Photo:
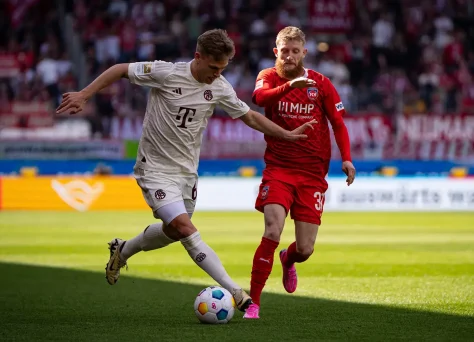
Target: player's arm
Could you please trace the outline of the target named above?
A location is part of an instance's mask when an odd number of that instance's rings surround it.
[[[84,105],[91,97],[104,88],[105,88],[118,80],[122,78],[128,78],[128,73],[129,63],[125,63],[121,64],[117,64],[109,68],[101,74],[90,84],[79,92],[71,92],[63,94],[62,101],[55,113],[62,113],[68,111],[72,114],[76,114],[82,110]]]
[[[272,82],[272,72],[270,68],[265,70],[261,71],[257,77],[255,89],[253,93],[252,100],[255,104],[261,107],[271,106],[278,102],[281,98],[295,88],[302,88],[312,86],[316,83],[312,80],[307,78],[302,77],[289,81],[282,85],[275,87],[274,82]]]
[[[249,110],[246,114],[240,117],[243,122],[250,127],[263,133],[266,135],[277,137],[286,140],[295,140],[306,139],[307,135],[303,132],[308,128],[313,129],[312,124],[317,123],[315,119],[302,125],[293,131],[289,131],[284,129],[267,118],[263,115],[253,110]]]
[[[306,123],[292,131],[287,131],[267,118],[263,115],[250,109],[248,105],[239,99],[230,84],[227,84],[224,96],[218,100],[218,105],[220,106],[234,119],[240,118],[246,125],[267,135],[277,137],[288,140],[298,140],[307,138],[307,135],[303,134],[306,129],[309,128],[313,129],[312,124],[317,122],[314,120]]]
[[[346,183],[349,185],[353,183],[355,176],[355,169],[352,163],[350,141],[348,131],[343,119],[343,115],[345,114],[345,110],[338,93],[330,81],[326,78],[325,95],[324,93],[323,105],[325,112],[332,126],[336,142],[340,151],[343,163],[342,168],[343,172],[347,175]]]
[[[160,87],[164,79],[172,72],[174,64],[162,61],[117,64],[111,67],[98,76],[94,81],[81,91],[77,92],[72,92],[63,94],[63,98],[61,103],[55,113],[62,113],[68,111],[73,115],[81,111],[84,105],[93,95],[121,78],[128,78],[130,82],[141,86],[154,87]]]

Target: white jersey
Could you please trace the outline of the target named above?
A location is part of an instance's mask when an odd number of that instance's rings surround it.
[[[135,84],[151,88],[148,100],[143,126],[143,131],[139,144],[137,158],[135,166],[143,169],[169,173],[197,174],[197,170],[203,133],[217,104],[233,118],[238,118],[246,114],[250,108],[238,98],[234,90],[227,80],[222,76],[218,78],[211,84],[200,83],[192,76],[190,67],[191,62],[186,63],[182,62],[172,63],[161,61],[129,63],[128,75],[131,82]]]

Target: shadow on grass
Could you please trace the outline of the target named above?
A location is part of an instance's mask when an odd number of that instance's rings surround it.
[[[474,338],[474,317],[415,311],[386,306],[351,303],[286,295],[267,294],[265,298],[266,306],[262,314],[264,318],[257,321],[244,321],[239,311],[229,324],[209,326],[198,323],[192,308],[194,298],[203,287],[174,282],[126,277],[114,286],[109,286],[102,274],[66,269],[0,263],[0,340],[31,341],[45,340],[66,341],[74,340],[83,341],[172,341],[176,340],[187,341],[257,341],[374,340],[468,340]]]

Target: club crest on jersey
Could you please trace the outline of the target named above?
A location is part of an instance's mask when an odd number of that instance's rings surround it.
[[[316,100],[316,99],[318,95],[318,89],[313,87],[309,87],[311,88],[307,88],[307,95],[310,100]]]
[[[213,99],[213,95],[211,90],[208,90],[204,91],[204,97],[207,101],[211,101]]]
[[[343,110],[344,108],[344,106],[342,102],[338,102],[340,103],[335,104],[336,110],[339,111]]]
[[[159,200],[163,200],[166,196],[166,193],[161,189],[157,189],[159,190],[156,190],[155,194],[155,198]]]

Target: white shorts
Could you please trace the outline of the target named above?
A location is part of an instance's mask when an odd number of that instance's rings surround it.
[[[195,209],[197,194],[197,175],[164,174],[160,172],[156,172],[139,168],[134,168],[134,176],[141,189],[146,202],[152,210],[155,218],[159,218],[168,224],[176,217],[181,214],[186,213],[191,217]]]

